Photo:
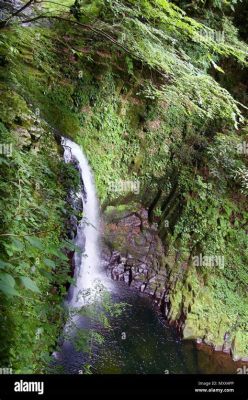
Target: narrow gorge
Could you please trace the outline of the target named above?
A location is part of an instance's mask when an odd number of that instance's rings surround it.
[[[105,0],[11,1],[0,1],[0,159],[1,167],[0,190],[0,286],[1,312],[0,351],[1,365],[18,373],[122,374],[227,373],[235,374],[248,363],[248,256],[247,247],[248,143],[247,112],[248,108],[247,65],[247,0],[219,2],[148,0]]]

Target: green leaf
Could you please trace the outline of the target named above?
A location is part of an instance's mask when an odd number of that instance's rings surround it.
[[[52,280],[54,277],[52,273],[47,271],[43,269],[40,269],[40,271],[41,275],[45,277],[49,280]]]
[[[80,252],[81,250],[79,246],[75,245],[72,241],[66,240],[65,241],[64,239],[63,244],[65,247],[66,248],[72,251]]]
[[[13,250],[18,251],[22,251],[24,249],[24,245],[20,240],[16,238],[12,238],[12,241],[11,246]]]
[[[15,279],[9,274],[5,273],[1,273],[0,276],[0,291],[1,291],[6,295],[11,297],[12,296],[17,296],[20,294],[14,289],[15,283]]]
[[[35,236],[27,236],[26,239],[32,246],[40,250],[43,250],[44,248],[42,241],[37,237]]]
[[[54,261],[49,259],[44,258],[46,259],[44,259],[44,264],[47,265],[47,266],[53,268],[51,269],[55,269],[56,265]]]
[[[55,247],[50,246],[47,250],[46,248],[48,254],[51,254],[55,256],[64,261],[67,261],[68,263],[68,259],[61,250]]]
[[[12,286],[8,286],[10,285],[3,283],[5,282],[0,281],[0,291],[4,293],[6,295],[11,297],[14,296],[19,296],[19,294]]]
[[[20,279],[22,283],[25,287],[25,288],[37,293],[40,293],[40,291],[35,282],[31,279],[29,277],[21,276]]]
[[[15,280],[12,276],[12,275],[5,273],[1,273],[0,276],[0,281],[7,285],[12,286],[10,287],[14,287],[15,285]]]
[[[0,269],[5,268],[11,268],[12,267],[11,264],[2,260],[0,260]]]
[[[2,164],[9,165],[10,163],[6,158],[2,157],[0,157],[0,166]]]

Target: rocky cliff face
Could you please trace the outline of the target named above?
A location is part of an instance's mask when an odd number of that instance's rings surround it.
[[[20,197],[26,201],[21,220],[25,222],[20,232],[37,233],[46,242],[52,241],[59,247],[59,233],[66,231],[65,207],[68,184],[65,179],[60,152],[53,135],[58,131],[83,146],[95,174],[98,191],[106,221],[104,260],[114,279],[122,279],[132,286],[151,295],[171,322],[177,325],[185,338],[193,338],[232,353],[233,358],[244,358],[248,355],[247,325],[248,317],[247,288],[248,265],[247,250],[247,155],[245,151],[247,142],[246,109],[235,100],[236,93],[245,92],[237,99],[247,104],[245,79],[240,82],[233,72],[242,69],[244,77],[247,70],[247,45],[240,42],[231,20],[217,18],[213,26],[206,20],[206,26],[186,17],[169,2],[164,1],[158,6],[154,3],[142,2],[141,8],[137,8],[134,1],[93,2],[78,17],[86,25],[96,20],[102,31],[87,29],[62,21],[6,27],[0,31],[0,72],[1,112],[0,131],[2,143],[8,137],[13,144],[17,141],[15,165],[24,175],[25,190]],[[9,160],[4,159],[3,164],[9,180],[14,182],[15,192],[4,182],[2,199],[9,201],[9,214],[3,229],[8,234],[19,205],[21,180],[7,164]],[[60,260],[55,273],[46,270],[40,278],[45,288],[55,280],[63,280],[64,260]],[[31,260],[23,260],[22,268],[25,272],[43,250],[30,248]],[[217,20],[218,29],[225,30],[225,43],[214,43],[210,34],[214,34]],[[224,257],[224,264],[212,263],[194,264],[195,258],[205,258]],[[123,183],[131,183],[136,192],[120,194],[116,189]],[[10,269],[9,257],[2,239],[5,267]],[[17,361],[18,366],[29,365],[30,353],[26,360]],[[29,199],[38,204],[34,212],[28,205]],[[58,255],[53,248],[51,267]],[[34,332],[38,322],[32,321],[30,332]],[[13,234],[19,234],[18,226],[13,226]],[[202,30],[207,29],[209,35],[202,37]],[[13,340],[18,346],[19,340],[15,333]],[[65,175],[75,179],[68,169]],[[20,325],[28,319],[17,319]],[[54,6],[50,12],[58,12]],[[59,219],[59,230],[55,222]]]
[[[160,307],[165,299],[165,291],[167,275],[163,247],[155,225],[151,226],[148,222],[148,213],[143,207],[135,212],[122,211],[120,214],[110,207],[107,213],[105,212],[106,221],[104,225],[103,261],[107,268],[109,274],[113,280],[118,280],[125,281],[128,285],[152,296]]]
[[[248,361],[244,351],[242,334],[240,335],[232,321],[222,313],[217,314],[209,293],[199,297],[199,290],[196,279],[197,270],[191,267],[190,273],[186,274],[188,267],[187,263],[180,264],[180,271],[174,272],[175,266],[178,262],[180,255],[177,251],[173,254],[166,254],[165,249],[159,236],[158,223],[151,224],[148,219],[148,211],[140,206],[136,211],[132,211],[128,206],[108,206],[104,214],[104,221],[102,261],[103,265],[107,270],[109,276],[114,280],[123,281],[132,288],[146,294],[151,297],[167,320],[174,325],[185,339],[195,339],[198,345],[207,344],[215,350],[230,354],[234,360]],[[214,312],[211,319],[201,318],[197,311],[204,303],[211,310],[211,305]],[[228,329],[231,323],[234,330]]]

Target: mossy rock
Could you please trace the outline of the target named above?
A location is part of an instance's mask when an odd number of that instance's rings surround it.
[[[243,358],[241,357],[243,357],[247,356],[248,350],[247,332],[237,331],[232,342],[231,348],[232,354],[233,359],[236,361]]]

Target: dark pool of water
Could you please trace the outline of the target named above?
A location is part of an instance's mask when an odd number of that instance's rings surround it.
[[[124,302],[130,305],[122,313],[119,317],[115,317],[111,322],[111,329],[103,334],[105,338],[104,343],[95,347],[93,358],[90,362],[93,366],[92,372],[99,374],[177,374],[188,373],[192,374],[203,373],[236,373],[239,364],[232,361],[229,355],[214,352],[208,348],[201,350],[197,349],[196,344],[191,341],[184,341],[180,339],[176,331],[166,323],[159,315],[150,299],[130,289],[125,285],[121,283],[117,283],[118,293],[113,295],[113,301],[118,302]],[[85,354],[76,351],[71,343],[66,343],[61,349],[59,364],[63,365],[64,372],[77,374],[83,370],[83,365],[87,362]]]

